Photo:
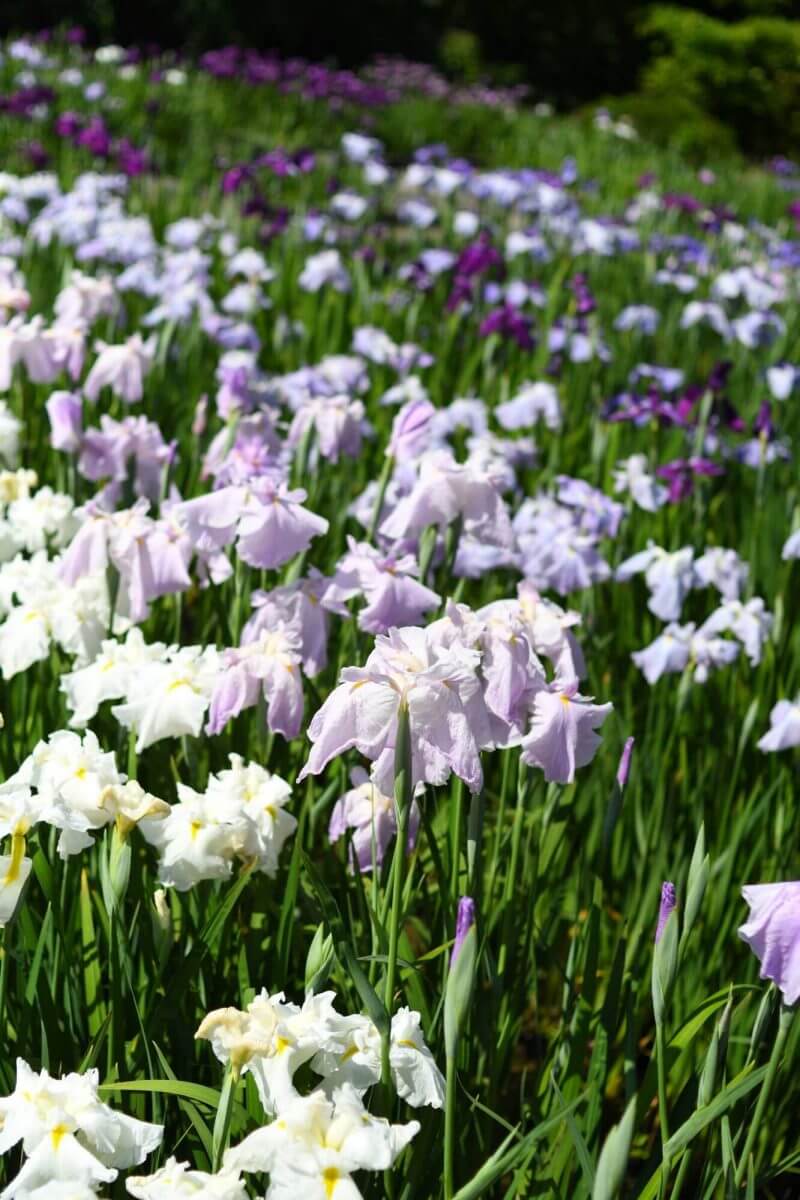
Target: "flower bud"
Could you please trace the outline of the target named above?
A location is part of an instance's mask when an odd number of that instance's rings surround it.
[[[126,894],[130,877],[131,849],[128,839],[121,832],[119,827],[116,823],[111,830],[107,861],[101,864],[101,883],[106,909],[110,916],[120,905]]]
[[[661,898],[658,919],[655,935],[655,942],[658,944],[661,939],[669,917],[676,907],[676,893],[674,884],[668,881],[662,883]]]
[[[624,789],[627,782],[634,743],[635,739],[631,736],[626,739],[620,759],[616,777],[620,790]]]
[[[477,950],[477,939],[475,921],[475,904],[469,897],[463,897],[459,902],[457,918],[456,935],[445,991],[444,1013],[445,1050],[448,1059],[455,1059],[459,1036],[469,1010],[476,968]]]
[[[334,957],[334,951],[333,940],[330,934],[325,934],[325,924],[321,922],[316,931],[307,955],[305,967],[305,989],[307,995],[314,993],[323,985],[329,973]]]
[[[475,923],[475,902],[471,897],[465,896],[459,900],[457,911],[455,939],[451,954],[450,965],[451,971],[454,965],[469,931]]]
[[[667,1007],[677,971],[678,959],[678,919],[676,909],[675,887],[671,882],[665,882],[662,886],[661,904],[656,932],[651,984],[653,1005],[656,1024],[661,1026],[665,1019]]]
[[[153,935],[158,955],[159,967],[162,967],[168,955],[172,942],[172,921],[171,910],[165,890],[160,888],[155,891],[153,898],[153,908],[151,916]]]

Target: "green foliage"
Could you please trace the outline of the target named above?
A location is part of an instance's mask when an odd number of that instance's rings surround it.
[[[445,32],[440,45],[439,55],[443,66],[450,75],[466,82],[475,82],[480,77],[482,66],[480,41],[474,33],[461,29],[452,29]]]
[[[641,115],[650,130],[663,136],[673,129],[680,148],[695,152],[704,146],[710,150],[719,134],[729,143],[733,134],[740,148],[750,153],[789,152],[800,145],[800,21],[760,15],[730,24],[690,9],[659,5],[648,12],[642,24],[642,32],[651,42],[654,52],[641,77]]]

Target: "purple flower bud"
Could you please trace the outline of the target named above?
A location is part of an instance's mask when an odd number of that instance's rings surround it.
[[[660,941],[669,917],[676,907],[676,893],[674,883],[666,881],[662,883],[660,907],[655,937],[656,944]]]
[[[450,968],[454,966],[466,937],[475,922],[475,903],[473,899],[467,896],[462,896],[459,901],[457,911],[455,939],[451,955]]]
[[[208,397],[205,393],[199,399],[195,408],[191,429],[192,434],[196,437],[202,436],[206,429],[207,423]]]
[[[635,739],[632,737],[628,737],[625,742],[619,763],[616,778],[621,791],[625,787],[628,777],[632,752]]]

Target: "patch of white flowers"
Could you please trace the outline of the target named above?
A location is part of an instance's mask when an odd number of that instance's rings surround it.
[[[44,1070],[37,1074],[23,1059],[17,1059],[16,1087],[12,1094],[0,1100],[0,1153],[5,1153],[21,1142],[25,1160],[20,1171],[2,1193],[2,1200],[54,1200],[60,1197],[93,1196],[97,1187],[115,1180],[120,1170],[140,1164],[162,1142],[163,1128],[114,1111],[99,1098],[99,1073],[93,1069],[83,1074],[72,1073],[57,1079]]]
[[[253,1076],[265,1112],[275,1118],[224,1154],[224,1169],[231,1172],[269,1172],[270,1180],[266,1200],[292,1200],[301,1194],[315,1200],[358,1200],[361,1194],[351,1176],[358,1170],[388,1170],[421,1127],[416,1121],[396,1125],[367,1111],[362,1100],[366,1091],[381,1080],[381,1037],[373,1021],[361,1014],[343,1016],[334,1009],[335,993],[308,994],[301,1006],[287,1001],[283,993],[270,994],[265,990],[243,1010],[228,1008],[209,1013],[195,1035],[210,1042],[215,1054],[237,1080],[246,1072]],[[444,1081],[421,1032],[419,1014],[402,1007],[394,1016],[391,1027],[390,1058],[392,1080],[399,1096],[412,1106],[444,1107]],[[294,1086],[294,1074],[305,1064],[321,1078],[321,1086],[303,1097]]]
[[[242,1173],[269,1173],[266,1200],[358,1200],[362,1195],[352,1177],[359,1170],[387,1171],[421,1128],[417,1120],[397,1125],[366,1110],[362,1095],[380,1079],[380,1035],[370,1019],[360,1014],[343,1016],[334,1009],[335,993],[308,994],[302,1006],[285,1001],[283,993],[269,995],[265,989],[243,1012],[232,1007],[207,1014],[195,1036],[209,1040],[217,1057],[230,1069],[234,1088],[243,1073],[252,1073],[269,1122],[225,1152],[221,1170],[211,1175],[173,1157],[154,1173],[127,1177],[126,1189],[137,1200],[247,1200]],[[54,1078],[45,1069],[38,1073],[18,1058],[15,1090],[0,1101],[0,1155],[21,1143],[24,1157],[23,1168],[0,1195],[0,1200],[90,1200],[122,1171],[138,1165],[162,1143],[163,1127],[117,1113],[101,1100],[97,1070]],[[394,1015],[391,1034],[391,1074],[398,1094],[412,1106],[444,1106],[444,1081],[421,1033],[419,1014],[404,1008]],[[296,1091],[292,1076],[306,1062],[321,1079],[321,1086],[305,1096]]]
[[[35,826],[45,823],[59,830],[58,853],[65,860],[93,845],[92,833],[114,823],[123,841],[134,826],[146,817],[152,823],[162,820],[171,809],[167,803],[145,792],[139,784],[118,772],[114,754],[101,749],[95,735],[88,731],[82,739],[76,732],[56,731],[38,744],[16,772],[0,786],[0,836],[11,838],[10,854],[0,856],[0,925],[7,923],[14,913],[33,864],[26,854],[26,839]]]
[[[159,880],[163,885],[186,891],[202,880],[226,878],[230,875],[233,863],[237,859],[272,877],[276,875],[280,850],[297,827],[297,821],[284,807],[291,796],[291,788],[282,778],[253,763],[245,763],[239,755],[231,754],[230,768],[210,777],[206,791],[202,794],[183,784],[177,784],[179,802],[171,806],[165,819],[145,819],[140,826],[144,837],[159,851]]]
[[[110,711],[122,725],[136,734],[137,754],[162,738],[200,735],[220,668],[220,654],[214,647],[167,645],[163,643],[146,644],[138,629],[130,629],[124,643],[111,638],[98,642],[96,657],[78,664],[76,669],[62,677],[62,687],[73,713],[69,723],[81,727],[95,716],[101,703],[107,700],[120,700]]]
[[[298,822],[285,808],[292,789],[282,778],[232,753],[229,768],[211,776],[204,794],[178,783],[178,803],[172,805],[144,791],[141,785],[118,771],[114,754],[102,750],[94,733],[62,730],[39,742],[17,771],[0,785],[0,837],[10,837],[10,854],[0,856],[0,927],[12,918],[32,868],[31,859],[26,856],[26,839],[35,826],[44,823],[59,830],[58,853],[63,860],[93,846],[93,833],[112,825],[119,841],[124,842],[135,825],[139,827],[146,840],[158,850],[160,883],[184,892],[203,880],[227,878],[237,860],[274,878],[282,846],[295,830]]]

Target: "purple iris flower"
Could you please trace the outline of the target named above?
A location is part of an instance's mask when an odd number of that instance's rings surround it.
[[[530,322],[519,309],[510,304],[505,304],[493,310],[483,319],[479,328],[480,335],[485,337],[494,334],[515,341],[521,350],[533,350],[534,342],[530,332]]]
[[[82,119],[80,115],[73,111],[67,110],[59,115],[55,120],[54,127],[55,132],[58,136],[72,139],[76,136],[82,125]]]
[[[248,181],[251,177],[250,169],[246,166],[235,166],[226,170],[222,179],[222,192],[226,195],[233,194],[239,191],[246,181]]]
[[[575,300],[575,311],[580,316],[585,316],[595,311],[597,306],[595,299],[590,289],[585,274],[578,274],[573,277],[570,284]]]
[[[111,137],[102,118],[93,116],[85,128],[78,133],[75,140],[77,145],[85,147],[96,157],[108,157],[111,151]]]
[[[724,474],[723,467],[708,459],[700,457],[692,457],[688,459],[679,459],[657,468],[656,474],[667,482],[669,503],[678,503],[693,493],[695,478],[700,477],[712,477]]]

